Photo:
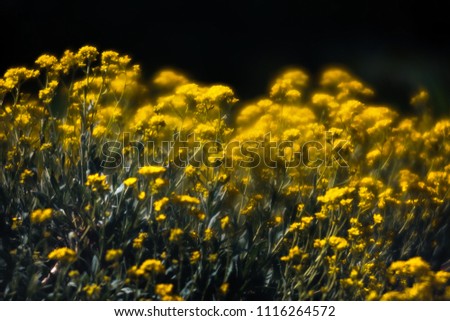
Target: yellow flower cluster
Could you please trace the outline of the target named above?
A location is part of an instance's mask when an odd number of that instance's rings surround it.
[[[69,248],[65,247],[55,249],[49,253],[47,257],[51,260],[55,260],[59,261],[63,263],[67,263],[68,264],[73,263],[77,260],[77,256],[75,251]]]
[[[141,249],[145,240],[148,238],[148,234],[144,232],[140,232],[142,233],[139,233],[138,237],[134,238],[133,241],[133,248],[137,249]]]
[[[122,257],[123,253],[124,252],[120,249],[109,249],[106,253],[105,257],[105,261],[110,262],[117,261]]]
[[[49,208],[45,209],[38,209],[32,212],[30,216],[30,220],[32,224],[38,224],[43,223],[47,221],[52,218],[53,210]]]
[[[86,293],[87,297],[91,299],[95,299],[98,298],[101,292],[101,286],[97,284],[93,283],[95,284],[89,284],[83,287],[83,291]]]
[[[158,175],[163,173],[167,170],[163,167],[157,166],[145,166],[141,168],[138,171],[139,174],[146,176]]]
[[[430,100],[426,90],[421,90],[410,100],[415,111],[405,116],[390,107],[373,103],[374,90],[346,70],[335,68],[327,69],[318,77],[311,77],[299,69],[286,70],[273,80],[267,93],[252,101],[240,101],[233,88],[223,84],[200,84],[173,70],[160,71],[150,82],[141,78],[140,68],[128,56],[109,50],[103,52],[92,46],[86,46],[74,51],[67,50],[62,56],[41,55],[32,68],[10,68],[0,79],[0,186],[6,211],[0,222],[11,239],[24,241],[20,246],[7,248],[16,263],[40,260],[38,252],[53,249],[46,258],[66,263],[81,262],[70,279],[79,287],[68,299],[110,297],[120,299],[177,299],[179,290],[185,299],[200,300],[207,298],[308,300],[417,299],[448,299],[448,272],[431,270],[450,256],[448,248],[450,193],[450,122],[448,118],[436,119],[428,112]],[[48,293],[27,276],[20,275],[29,282],[30,293]],[[8,284],[12,293],[23,293],[13,286],[24,283],[14,278]],[[86,285],[86,280],[99,283]]]
[[[143,277],[148,278],[156,274],[160,274],[165,272],[165,268],[163,264],[160,260],[154,259],[147,259],[139,266],[132,266],[127,272],[129,276],[136,278]]]
[[[157,284],[155,288],[155,293],[159,296],[162,301],[180,301],[183,299],[179,296],[173,294],[173,284],[166,284],[160,283],[162,284]]]
[[[435,272],[431,270],[430,265],[420,257],[414,257],[406,261],[397,261],[392,263],[388,270],[390,277],[390,282],[396,290],[388,291],[382,295],[381,300],[431,300],[435,299],[444,300],[450,300],[450,272],[442,271]]]
[[[104,175],[97,173],[95,174],[89,175],[86,182],[86,186],[90,187],[92,191],[97,192],[105,192],[109,190],[109,186],[107,182],[106,181],[107,177]]]

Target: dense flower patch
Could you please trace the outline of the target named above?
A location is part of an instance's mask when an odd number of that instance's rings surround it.
[[[39,56],[32,68],[10,68],[0,80],[0,292],[3,299],[39,299],[202,300],[222,299],[309,300],[450,299],[450,273],[440,266],[450,258],[450,119],[432,119],[428,111],[427,93],[421,90],[411,101],[415,116],[403,116],[388,106],[374,105],[374,91],[345,70],[327,69],[316,82],[300,70],[289,70],[274,81],[268,94],[252,102],[241,102],[229,86],[198,84],[173,71],[162,71],[149,84],[141,78],[139,66],[131,63],[130,57],[111,51],[101,52],[87,45],[76,52],[66,51],[61,58],[50,55]]]

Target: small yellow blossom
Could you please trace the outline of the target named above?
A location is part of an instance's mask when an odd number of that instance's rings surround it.
[[[78,270],[71,270],[70,272],[69,270],[68,276],[71,278],[77,278],[80,274]]]
[[[166,220],[167,216],[165,214],[161,213],[159,214],[155,217],[156,222],[157,221],[158,222],[162,222]]]
[[[373,217],[374,224],[381,224],[383,221],[383,216],[381,214],[377,213],[378,214],[374,214]]]
[[[164,173],[166,170],[166,168],[159,166],[143,166],[145,167],[141,167],[138,171],[138,173],[145,176],[149,176],[158,175]]]
[[[229,289],[229,283],[223,283],[219,288],[219,290],[222,295],[226,295],[228,293]]]
[[[201,254],[200,251],[195,251],[191,253],[190,259],[190,263],[193,264],[197,263],[200,259],[201,258]]]
[[[163,273],[165,272],[165,268],[161,261],[156,259],[148,259],[144,261],[139,268],[143,273],[142,274],[154,273],[159,274]]]
[[[200,200],[198,198],[187,195],[177,195],[174,197],[174,201],[178,203],[185,204],[197,205],[200,204]]]
[[[83,290],[89,298],[97,298],[100,294],[101,290],[101,286],[96,284],[90,284],[83,287]]]
[[[206,228],[204,232],[204,241],[208,241],[212,239],[213,235],[213,230],[210,228]]]
[[[211,253],[213,254],[209,254],[207,258],[208,262],[213,263],[215,263],[218,259],[218,254],[216,253]]]
[[[89,175],[87,178],[86,186],[90,187],[92,191],[97,192],[104,192],[109,190],[109,186],[107,182],[106,181],[107,176],[97,173],[95,174]]]
[[[229,216],[227,216],[223,217],[220,221],[221,229],[224,230],[229,226],[230,220]]]
[[[23,184],[27,182],[30,178],[34,177],[34,172],[28,169],[26,169],[21,173],[20,178],[20,183]]]
[[[348,243],[347,240],[341,237],[333,236],[331,236],[328,240],[329,245],[334,248],[338,250],[342,250],[348,247]]]
[[[38,209],[32,212],[30,216],[30,220],[32,224],[39,224],[43,223],[52,218],[53,210],[49,208],[45,209]]]
[[[172,294],[173,286],[173,284],[157,284],[155,288],[155,293],[160,296],[163,297]]]
[[[141,249],[145,240],[147,239],[148,235],[148,234],[144,232],[140,232],[138,236],[139,237],[134,238],[133,241],[133,248],[137,249]]]
[[[353,227],[347,230],[349,236],[352,237],[356,237],[360,235],[361,235],[361,231],[356,227]]]
[[[49,253],[47,257],[51,260],[57,260],[63,263],[68,263],[66,264],[74,263],[77,259],[76,253],[75,251],[71,249],[66,247],[61,247],[63,248],[58,248]]]
[[[153,207],[156,212],[162,211],[160,210],[169,202],[169,198],[167,197],[163,197],[162,199],[155,201],[154,200]]]
[[[128,187],[135,185],[138,179],[135,177],[130,177],[126,179],[123,182],[124,185]]]
[[[293,259],[302,255],[302,252],[298,246],[295,246],[289,250],[289,254],[286,256],[281,257],[281,261],[288,261],[293,260]]]
[[[180,240],[183,233],[184,233],[182,229],[178,228],[173,228],[175,229],[171,229],[170,234],[169,241],[174,242],[176,242]]]
[[[114,261],[118,261],[122,256],[123,255],[123,251],[120,249],[109,249],[106,253],[105,257],[105,261],[110,262]]]

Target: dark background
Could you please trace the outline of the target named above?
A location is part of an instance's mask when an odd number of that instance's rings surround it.
[[[390,104],[407,111],[409,98],[419,87],[426,87],[431,93],[435,110],[441,114],[450,112],[450,62],[449,21],[447,9],[437,1],[426,1],[416,4],[410,1],[327,1],[323,0],[273,1],[212,1],[123,1],[119,3],[100,1],[41,1],[1,0],[0,7],[1,40],[0,51],[0,74],[13,65],[31,65],[37,56],[45,52],[61,55],[65,49],[76,49],[85,44],[91,44],[103,49],[113,49],[129,54],[142,66],[145,75],[149,77],[160,68],[169,66],[180,69],[198,81],[226,83],[234,87],[240,98],[253,98],[266,92],[269,81],[286,66],[300,66],[316,76],[325,66],[338,65],[347,67],[376,90],[378,102]]]

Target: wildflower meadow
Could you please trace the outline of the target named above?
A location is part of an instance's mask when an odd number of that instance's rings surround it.
[[[26,67],[9,68],[0,79],[0,295],[3,300],[450,300],[450,194],[450,119],[433,117],[426,90],[419,90],[411,100],[410,112],[404,113],[379,103],[373,89],[346,70],[331,67],[319,75],[309,75],[300,69],[290,69],[281,73],[258,99],[243,102],[227,84],[200,84],[173,70],[162,70],[150,81],[141,76],[141,68],[128,56],[87,46],[75,51],[66,50],[60,57],[44,54]]]

